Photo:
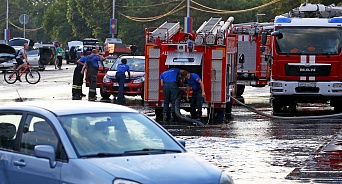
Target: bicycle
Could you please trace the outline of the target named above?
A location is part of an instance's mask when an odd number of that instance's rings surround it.
[[[40,73],[36,70],[32,70],[29,63],[27,63],[25,67],[20,71],[17,71],[16,68],[16,63],[13,70],[14,71],[9,70],[5,72],[4,76],[4,80],[9,84],[13,84],[18,80],[20,80],[20,77],[25,73],[26,73],[25,76],[26,81],[30,84],[35,84],[39,82],[40,80]]]

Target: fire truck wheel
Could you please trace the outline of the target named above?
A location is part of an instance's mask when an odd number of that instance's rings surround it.
[[[163,119],[163,109],[162,108],[158,109],[160,108],[156,108],[155,111],[156,119]]]
[[[105,99],[110,99],[108,98],[112,95],[111,94],[107,92],[103,92],[101,87],[100,89],[100,93],[102,98]]]
[[[236,96],[240,97],[238,96],[242,96],[242,94],[243,94],[245,89],[245,85],[238,84],[237,87],[237,89]]]
[[[272,100],[272,105],[273,113],[280,113],[282,110],[283,104],[279,101],[281,100],[275,99]]]
[[[227,119],[232,117],[232,113],[231,115],[232,109],[232,103],[228,102],[226,103],[226,107],[225,118]]]

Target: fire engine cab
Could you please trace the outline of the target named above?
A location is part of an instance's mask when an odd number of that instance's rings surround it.
[[[236,90],[236,60],[237,56],[236,49],[236,37],[228,34],[231,31],[233,18],[230,18],[225,21],[220,18],[212,18],[204,22],[196,32],[188,33],[181,32],[180,23],[166,22],[159,27],[149,28],[145,28],[145,77],[144,100],[145,106],[155,109],[156,118],[162,118],[162,109],[164,97],[160,81],[160,74],[169,68],[174,68],[174,67],[198,74],[201,78],[204,84],[206,96],[204,101],[203,108],[207,108],[208,117],[216,118],[220,118],[225,115],[230,117],[233,102],[229,95],[235,96]],[[190,106],[186,101],[182,101],[180,108],[188,111]],[[180,90],[182,89],[186,91],[184,86],[180,86]],[[190,98],[192,92],[190,91]]]
[[[265,52],[261,52],[260,50],[262,35],[263,32],[269,32],[273,31],[274,27],[274,22],[266,22],[262,23],[256,22],[251,22],[249,23],[242,23],[233,25],[232,33],[237,35],[237,50],[238,54],[237,71],[237,96],[241,96],[244,92],[245,86],[260,87],[264,87],[268,84],[270,77],[270,65],[268,56],[271,50],[271,46],[269,43],[265,44]]]
[[[274,30],[272,33],[272,58],[273,58],[271,70],[272,71],[270,84],[271,100],[274,114],[286,110],[292,111],[296,109],[297,105],[301,103],[326,103],[333,107],[335,111],[342,112],[342,57],[341,53],[342,41],[342,7],[337,7],[333,5],[327,6],[320,4],[303,3],[300,7],[294,9],[288,13],[275,17]]]

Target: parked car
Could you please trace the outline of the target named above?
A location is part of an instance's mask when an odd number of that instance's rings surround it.
[[[128,75],[126,71],[126,78],[124,86],[124,95],[133,96],[141,96],[142,100],[144,97],[144,92],[145,70],[145,56],[122,56],[118,58],[117,58],[115,62],[112,66],[107,72],[103,79],[103,81],[100,92],[101,92],[101,96],[104,98],[109,98],[111,94],[112,95],[116,96],[118,94],[118,90],[119,86],[115,76],[117,67],[121,62],[122,59],[127,59],[127,65],[129,65],[131,77],[129,80]]]
[[[21,49],[17,47],[17,51],[14,47],[4,44],[0,44],[0,70],[4,71],[6,70],[13,69],[16,63],[15,57],[17,52]],[[30,65],[31,65],[32,68],[40,69],[45,67],[44,66],[40,64],[39,59],[40,61],[40,57],[39,50],[30,48],[27,53]]]
[[[40,70],[44,70],[45,69],[45,65],[41,64],[41,61],[40,56],[41,58],[40,50],[38,49],[29,49],[27,53],[28,60],[30,64],[31,68],[35,68]]]
[[[0,167],[0,176],[2,183],[73,183],[150,184],[200,183],[205,184],[233,184],[231,177],[219,168],[188,152],[185,148],[185,141],[176,139],[165,129],[156,122],[145,115],[128,107],[112,104],[83,101],[29,101],[31,102],[10,103],[0,106],[0,154],[1,158]]]
[[[101,88],[103,81],[103,79],[105,75],[110,68],[112,66],[116,59],[116,57],[112,56],[108,56],[107,55],[106,60],[103,61],[104,67],[104,69],[103,70],[99,70],[97,76],[97,88]],[[86,87],[89,87],[89,81],[87,77],[86,78],[85,76],[86,83]],[[87,76],[87,70],[85,75],[86,76]]]
[[[0,70],[3,71],[13,68],[15,62],[16,62],[14,58],[16,54],[16,50],[11,46],[4,44],[0,44]]]
[[[38,50],[39,48],[40,58],[40,63],[43,65],[55,64],[54,63],[56,59],[56,54],[55,50],[56,51],[55,47],[39,47]]]

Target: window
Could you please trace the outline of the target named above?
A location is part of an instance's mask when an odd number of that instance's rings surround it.
[[[4,114],[0,114],[0,149],[13,150],[14,148],[14,142],[17,136],[17,131],[20,123],[21,117],[22,119],[22,114],[10,113],[2,113]]]
[[[26,120],[24,126],[24,128],[21,142],[20,151],[22,153],[32,155],[34,154],[34,147],[37,145],[49,145],[53,146],[54,149],[57,150],[58,143],[58,139],[52,128],[49,123],[48,123],[42,118],[35,116],[29,115]]]

